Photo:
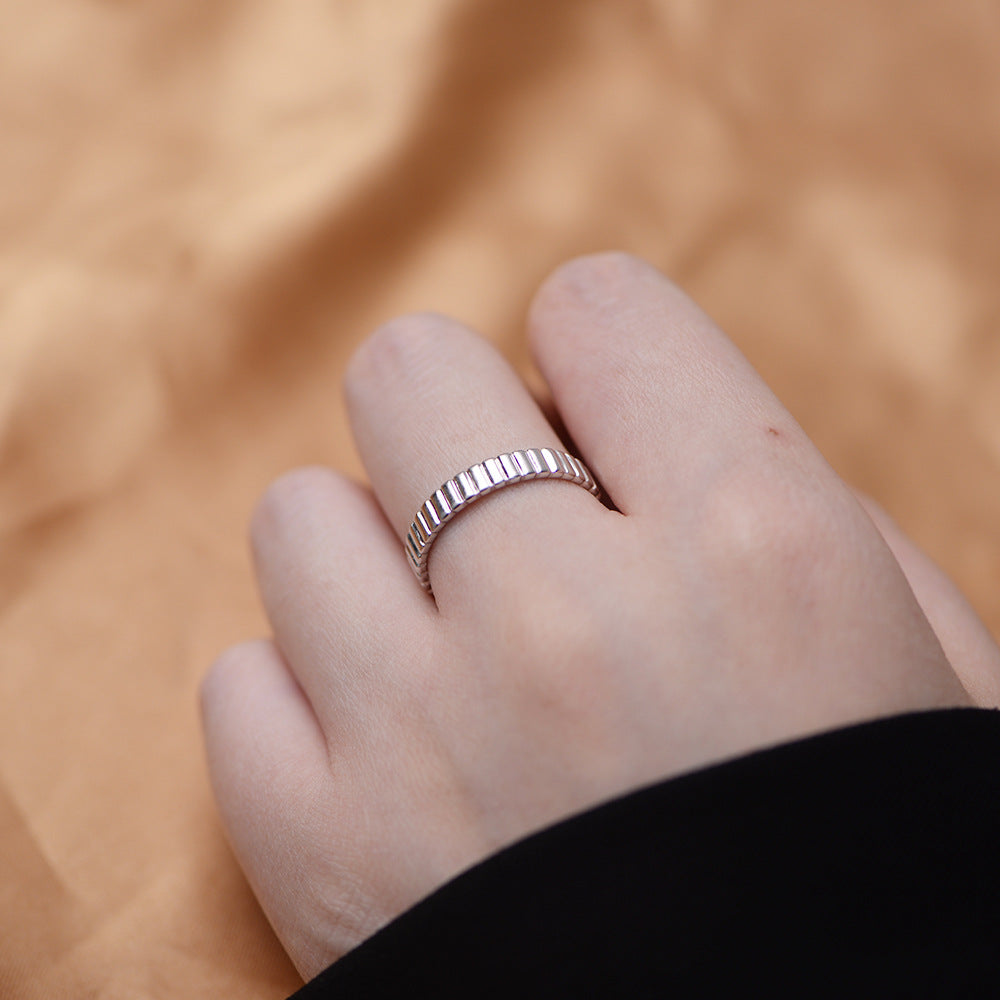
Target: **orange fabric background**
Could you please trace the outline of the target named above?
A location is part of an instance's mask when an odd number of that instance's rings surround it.
[[[400,311],[434,307],[474,324],[525,366],[521,321],[530,292],[555,264],[574,253],[617,246],[648,256],[695,295],[743,348],[843,476],[878,497],[961,584],[996,635],[1000,626],[1000,12],[986,0],[949,3],[666,0],[306,0],[293,4],[159,0],[129,4],[11,0],[0,9],[0,997],[281,997],[298,983],[227,850],[205,777],[196,708],[198,677],[224,645],[265,631],[243,537],[253,501],[273,476],[301,462],[326,462],[358,474],[338,392],[350,349],[377,323]]]

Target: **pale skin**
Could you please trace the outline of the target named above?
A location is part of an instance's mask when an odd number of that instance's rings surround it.
[[[232,845],[276,933],[303,977],[310,978],[454,875],[528,833],[639,786],[805,735],[904,712],[956,706],[1000,706],[1000,649],[955,586],[874,503],[857,496],[837,476],[738,350],[693,303],[649,265],[620,253],[572,260],[544,283],[529,314],[528,337],[572,446],[598,478],[615,510],[568,482],[537,481],[503,489],[461,514],[443,531],[429,557],[434,598],[421,591],[400,545],[416,508],[449,476],[490,456],[527,447],[565,447],[519,377],[488,342],[443,316],[421,315],[395,319],[364,341],[349,366],[344,386],[356,442],[371,480],[370,490],[325,467],[296,470],[273,484],[259,504],[250,529],[260,589],[275,637],[230,648],[212,667],[203,686],[204,727],[212,781]]]

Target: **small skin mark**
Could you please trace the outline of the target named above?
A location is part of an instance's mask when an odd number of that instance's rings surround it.
[[[767,429],[768,433],[779,438],[780,434],[779,430],[773,427],[768,427]]]

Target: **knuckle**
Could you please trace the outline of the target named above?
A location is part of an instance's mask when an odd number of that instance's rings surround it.
[[[461,329],[458,323],[436,313],[424,312],[400,316],[380,326],[363,341],[355,351],[347,366],[345,374],[345,389],[350,394],[370,385],[381,387],[402,381],[410,382],[429,366],[439,363],[440,356]]]
[[[597,354],[602,357],[602,364],[587,364],[588,378],[599,378],[602,371],[622,371],[620,336],[630,337],[630,350],[641,349],[641,343],[659,340],[643,332],[650,329],[651,310],[661,309],[665,295],[674,301],[671,314],[674,319],[688,311],[687,300],[665,277],[646,261],[625,252],[613,251],[575,258],[562,265],[547,278],[532,301],[527,324],[528,335],[534,352],[541,360],[567,350],[579,352],[580,364]]]
[[[702,506],[697,537],[702,550],[729,572],[738,571],[744,580],[784,581],[793,587],[824,576],[842,559],[848,530],[841,506],[786,480],[755,476],[713,491]]]
[[[246,641],[227,648],[217,656],[202,678],[199,691],[200,702],[203,714],[208,714],[216,704],[224,704],[234,692],[239,690],[247,671],[264,657],[273,657],[274,653],[271,641],[264,639]]]
[[[320,466],[305,466],[284,473],[268,486],[256,504],[250,520],[250,536],[255,549],[263,540],[281,536],[284,524],[311,521],[310,513],[322,503],[322,498],[328,494],[333,473],[327,468]]]
[[[622,294],[634,285],[637,279],[654,273],[652,267],[642,259],[622,251],[610,251],[577,257],[560,265],[542,284],[532,306],[532,321],[529,326],[533,333],[538,333],[538,315],[554,311],[579,308],[582,303],[597,305],[618,302]]]
[[[595,283],[615,283],[633,276],[640,271],[648,271],[651,266],[640,258],[624,251],[614,250],[579,256],[568,261],[558,267],[548,280],[555,285],[566,285],[572,287],[589,287]]]

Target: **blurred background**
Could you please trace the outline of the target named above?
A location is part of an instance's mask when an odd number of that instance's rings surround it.
[[[557,263],[577,253],[619,247],[645,256],[689,290],[742,348],[845,479],[874,495],[955,578],[996,635],[1000,618],[1000,8],[988,1],[848,0],[816,5],[790,0],[376,0],[71,2],[10,0],[0,7],[0,994],[4,997],[281,997],[298,983],[228,852],[206,782],[195,701],[199,676],[226,644],[267,631],[254,594],[244,529],[256,497],[276,474],[299,463],[324,462],[360,476],[340,400],[340,375],[353,346],[378,323],[403,310],[451,312],[482,332],[528,373],[521,323],[532,291]]]

